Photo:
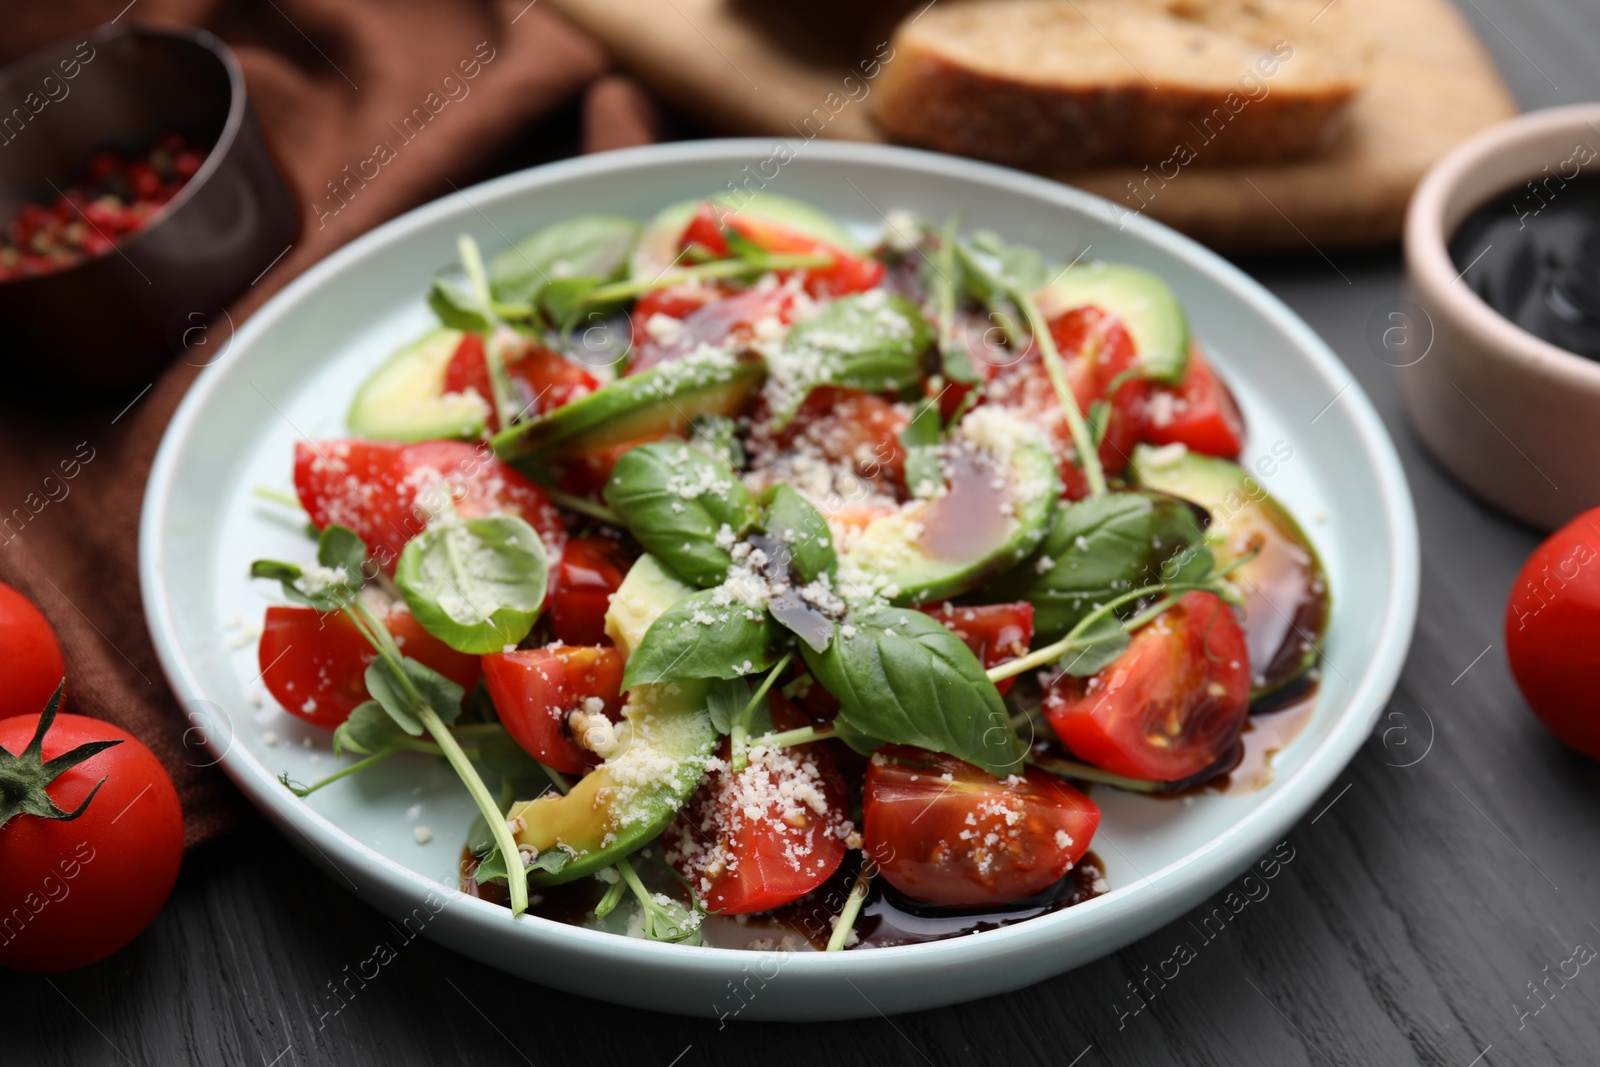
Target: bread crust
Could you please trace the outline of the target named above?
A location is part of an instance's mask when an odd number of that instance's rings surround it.
[[[874,118],[887,134],[900,141],[1031,169],[1068,169],[1119,162],[1160,164],[1177,156],[1180,166],[1278,161],[1312,154],[1336,134],[1338,119],[1358,90],[1357,81],[1311,88],[1268,84],[1266,94],[1252,99],[1241,89],[1197,89],[1181,86],[1155,86],[1142,80],[1096,86],[1053,85],[991,74],[954,61],[913,41],[899,40],[898,53],[875,84]]]

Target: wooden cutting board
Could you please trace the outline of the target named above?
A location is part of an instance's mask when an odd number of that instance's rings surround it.
[[[1336,141],[1317,156],[1291,163],[1226,167],[1190,166],[1145,203],[1144,212],[1217,248],[1233,251],[1290,251],[1376,245],[1398,239],[1409,194],[1432,163],[1469,135],[1518,111],[1485,50],[1449,0],[1333,0],[1372,35],[1374,54],[1371,83],[1354,104]],[[899,12],[877,0],[814,0],[805,4],[763,3],[759,0],[548,0],[570,19],[602,41],[623,67],[687,114],[727,134],[885,141],[871,117],[871,88],[860,76],[874,58],[891,57],[886,43]],[[1052,174],[1134,211],[1141,203],[1128,184],[1142,173],[1131,167]]]

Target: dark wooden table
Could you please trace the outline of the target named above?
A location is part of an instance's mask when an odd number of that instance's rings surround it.
[[[1256,902],[1134,1015],[1126,986],[1157,967],[1188,934],[1183,920],[1114,956],[1015,994],[921,1014],[832,1024],[719,1024],[617,1008],[506,977],[422,940],[411,943],[337,1015],[318,1021],[330,985],[393,933],[386,921],[318,871],[275,833],[257,825],[190,856],[172,901],[150,931],[110,962],[48,978],[0,973],[0,1064],[228,1064],[232,1065],[561,1064],[585,1061],[647,1065],[833,1063],[1126,1065],[1589,1064],[1600,1062],[1600,968],[1589,966],[1564,983],[1552,977],[1582,944],[1600,948],[1600,782],[1596,765],[1564,752],[1528,715],[1505,667],[1500,622],[1512,578],[1537,536],[1489,512],[1459,491],[1420,451],[1400,416],[1396,369],[1379,360],[1365,341],[1369,318],[1400,291],[1402,272],[1397,253],[1322,256],[1309,247],[1303,257],[1245,264],[1331,343],[1374,399],[1398,445],[1416,499],[1422,535],[1422,612],[1404,675],[1379,731],[1289,840],[1296,857]],[[1600,99],[1600,8],[1591,0],[1462,0],[1525,108]]]

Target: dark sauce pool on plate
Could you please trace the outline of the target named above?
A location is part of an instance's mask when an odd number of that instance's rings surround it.
[[[1600,359],[1600,176],[1582,174],[1569,180],[1557,175],[1494,195],[1466,218],[1449,244],[1451,257],[1467,285],[1494,310],[1526,331],[1565,350],[1592,359]]]

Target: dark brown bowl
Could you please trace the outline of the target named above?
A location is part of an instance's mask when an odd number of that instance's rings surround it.
[[[176,131],[192,143],[212,146],[200,170],[142,229],[121,239],[114,250],[52,273],[0,282],[0,354],[8,375],[88,392],[109,392],[144,385],[185,345],[209,344],[208,359],[226,337],[204,327],[290,246],[299,231],[299,208],[266,149],[236,58],[220,40],[208,32],[108,26],[39,50],[0,69],[0,101],[23,102],[17,111],[0,114],[0,219],[9,220],[24,202],[41,198],[79,172],[93,152],[106,148],[126,155],[145,151],[164,133]]]

